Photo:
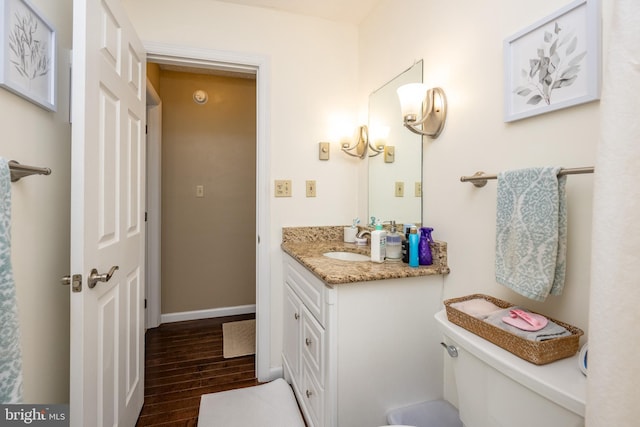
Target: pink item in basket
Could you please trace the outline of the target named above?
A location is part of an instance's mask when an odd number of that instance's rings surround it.
[[[511,316],[502,318],[503,322],[522,330],[529,331],[537,331],[544,328],[548,324],[548,319],[541,315],[524,311],[520,309],[513,309],[509,312]]]

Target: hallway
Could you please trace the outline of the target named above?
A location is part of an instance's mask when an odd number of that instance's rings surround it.
[[[205,394],[257,385],[258,381],[255,376],[255,355],[224,359],[223,352],[222,323],[255,318],[253,314],[163,324],[157,328],[148,330],[146,334],[145,379],[145,402],[136,426],[179,427],[196,426],[201,395]]]

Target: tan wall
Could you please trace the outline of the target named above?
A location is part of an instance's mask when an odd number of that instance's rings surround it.
[[[256,80],[162,71],[160,77],[160,92],[163,104],[162,194],[162,314],[255,304],[255,243],[256,121]],[[197,105],[191,97],[196,89],[208,91],[209,99],[205,105]],[[204,197],[196,198],[196,185],[204,185]]]
[[[147,62],[147,77],[148,79],[151,83],[154,88],[154,89],[159,90],[160,84],[160,68],[158,64],[149,62],[148,64]]]

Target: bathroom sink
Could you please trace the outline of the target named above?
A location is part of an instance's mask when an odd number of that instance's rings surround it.
[[[334,259],[346,261],[357,261],[355,262],[369,261],[370,257],[369,256],[356,253],[339,251],[329,252],[323,253],[324,256]]]

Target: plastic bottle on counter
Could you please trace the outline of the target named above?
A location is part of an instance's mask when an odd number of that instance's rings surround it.
[[[419,237],[417,232],[417,228],[414,226],[410,228],[409,239],[409,267],[419,267]]]
[[[386,260],[393,262],[398,262],[402,261],[402,243],[403,237],[397,230],[395,221],[390,221],[391,225],[390,230],[386,237]]]
[[[415,225],[411,224],[404,224],[404,233],[405,239],[401,241],[403,242],[401,243],[402,251],[402,261],[405,263],[409,263],[409,239],[410,229]]]
[[[433,228],[427,227],[421,227],[420,230],[421,234],[419,244],[419,249],[418,253],[420,265],[432,265],[432,255],[430,246],[430,242],[432,241],[431,233],[433,230]]]
[[[380,263],[384,262],[386,255],[386,231],[384,231],[381,223],[377,221],[375,228],[371,233],[371,261],[373,262]]]

